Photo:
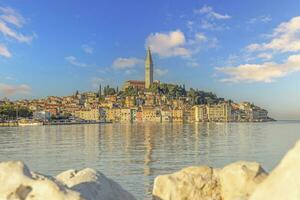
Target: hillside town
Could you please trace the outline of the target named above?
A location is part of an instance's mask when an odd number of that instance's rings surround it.
[[[198,90],[191,88],[187,90],[184,85],[171,84],[158,81],[153,81],[153,62],[150,48],[148,48],[145,63],[145,78],[143,81],[139,80],[126,80],[121,89],[111,87],[107,85],[103,87],[99,84],[99,90],[95,92],[85,92],[81,93],[77,91],[73,95],[63,97],[55,96],[50,96],[42,99],[22,100],[11,101],[6,98],[0,100],[0,119],[3,123],[8,121],[33,120],[45,123],[58,122],[72,123],[97,122],[198,122],[264,122],[273,120],[268,117],[268,111],[248,102],[236,103],[232,101],[217,97],[215,94]]]

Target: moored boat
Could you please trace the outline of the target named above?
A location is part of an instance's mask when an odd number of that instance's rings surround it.
[[[39,126],[43,125],[43,122],[38,121],[34,120],[19,120],[18,123],[19,126]]]

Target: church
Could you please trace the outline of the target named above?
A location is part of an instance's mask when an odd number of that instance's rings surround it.
[[[130,87],[136,88],[140,90],[149,89],[150,87],[153,83],[153,61],[151,51],[149,47],[148,47],[145,60],[145,74],[144,81],[138,80],[129,80],[125,82],[123,86],[123,90],[125,90]]]

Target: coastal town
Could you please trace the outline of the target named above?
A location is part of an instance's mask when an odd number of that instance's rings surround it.
[[[273,120],[268,115],[268,111],[249,102],[236,103],[231,100],[220,98],[211,92],[207,92],[192,88],[186,89],[184,85],[171,84],[153,80],[153,71],[154,66],[150,48],[147,48],[145,63],[145,75],[144,80],[126,80],[121,89],[108,86],[99,85],[98,91],[90,92],[82,92],[76,91],[73,95],[63,97],[55,96],[51,96],[40,99],[27,99],[12,101],[7,98],[0,100],[0,126],[13,125],[42,124],[87,123],[124,122],[264,122]]]

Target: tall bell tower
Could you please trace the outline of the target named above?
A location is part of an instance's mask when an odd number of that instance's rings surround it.
[[[148,89],[151,85],[153,82],[153,63],[150,47],[148,47],[145,61],[145,88]]]

